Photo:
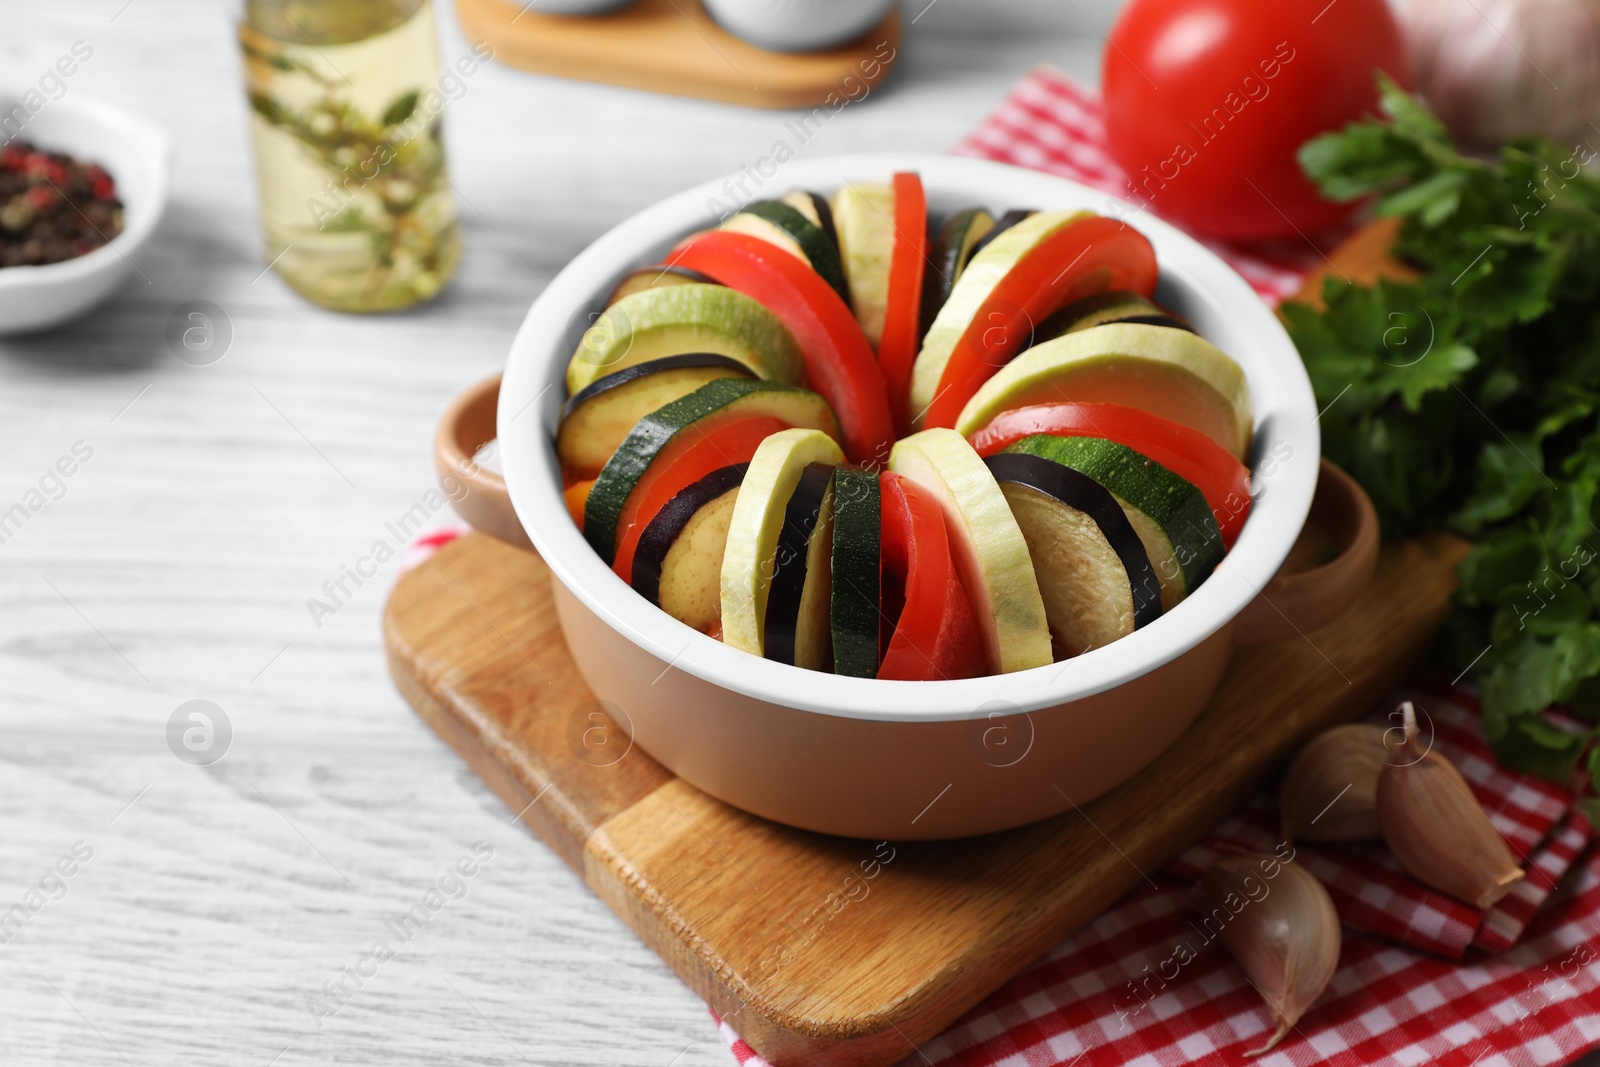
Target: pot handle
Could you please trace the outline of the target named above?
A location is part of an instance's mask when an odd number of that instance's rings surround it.
[[[1237,617],[1234,631],[1236,644],[1258,644],[1302,635],[1326,625],[1350,607],[1370,584],[1376,569],[1380,541],[1378,520],[1372,502],[1360,485],[1348,474],[1326,458],[1321,459],[1318,482],[1306,526],[1284,566]],[[1308,551],[1321,556],[1331,552],[1333,557],[1309,567],[1302,564]]]
[[[496,413],[501,377],[497,375],[469,388],[455,399],[442,416],[435,437],[435,465],[439,480],[456,479],[468,490],[452,505],[458,515],[476,529],[518,548],[533,551],[533,547],[513,509],[503,475],[475,462],[474,457],[483,446],[496,438]]]

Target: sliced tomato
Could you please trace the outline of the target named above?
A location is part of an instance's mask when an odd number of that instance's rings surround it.
[[[923,279],[928,250],[926,197],[920,179],[915,173],[896,173],[891,180],[895,196],[894,215],[895,236],[889,275],[888,304],[878,351],[878,363],[886,384],[889,402],[897,432],[903,435],[910,432],[909,397],[913,364],[920,345],[920,309]]]
[[[686,427],[663,449],[636,484],[624,504],[618,523],[617,543],[612,569],[626,581],[631,580],[634,555],[642,532],[659,511],[680,491],[716,469],[750,460],[756,449],[767,436],[789,427],[787,422],[773,416],[756,416],[705,427],[696,422]]]
[[[785,324],[803,351],[810,386],[826,398],[838,417],[843,436],[842,448],[853,461],[884,465],[895,436],[885,383],[868,341],[843,299],[808,265],[773,244],[746,234],[720,230],[700,233],[686,240],[670,257],[671,264],[695,270],[762,303]]]
[[[1034,326],[1054,311],[1084,297],[1112,289],[1132,291],[1148,298],[1153,295],[1158,276],[1156,258],[1150,242],[1138,231],[1116,219],[1092,216],[1064,225],[1034,246],[1012,267],[980,307],[953,350],[923,422],[923,427],[954,427],[962,409],[985,381],[1031,342]]]
[[[1139,409],[1114,403],[1063,402],[1028,406],[1003,412],[968,439],[980,456],[991,456],[1021,439],[1035,434],[1100,437],[1127,446],[1199,488],[1212,510],[1225,545],[1231,548],[1250,511],[1251,500],[1249,469],[1207,435],[1183,425]]]
[[[989,673],[983,640],[972,608],[951,555],[943,512],[932,492],[887,470],[881,474],[881,551],[885,617],[893,620],[893,631],[876,677],[903,680],[936,680],[976,677]]]

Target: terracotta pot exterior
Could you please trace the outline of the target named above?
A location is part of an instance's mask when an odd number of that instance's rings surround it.
[[[822,715],[741,695],[668,665],[604,623],[554,578],[553,598],[571,655],[596,696],[622,712],[613,715],[640,747],[681,778],[729,804],[776,821],[814,831],[861,838],[903,840],[957,837],[1008,829],[1059,813],[1102,795],[1154,760],[1195,719],[1220,681],[1231,652],[1231,623],[1178,658],[1114,689],[1023,715],[997,701],[960,722],[902,722]]]

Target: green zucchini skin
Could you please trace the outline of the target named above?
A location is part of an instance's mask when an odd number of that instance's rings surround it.
[[[839,294],[848,308],[850,298],[836,239],[831,239],[825,230],[812,222],[794,206],[777,200],[765,200],[749,204],[742,210],[776,225],[796,241],[817,273]],[[824,217],[819,210],[819,217],[827,218],[831,226],[831,213]]]
[[[1007,451],[984,459],[997,480],[1029,486],[1086,515],[1098,526],[1122,564],[1131,587],[1134,630],[1148,625],[1162,614],[1159,577],[1131,523],[1110,491],[1093,478],[1070,467],[1036,455]]]
[[[715,380],[643,417],[633,428],[602,469],[585,503],[584,537],[609,566],[613,561],[616,547],[617,526],[628,497],[653,462],[679,432],[698,421],[745,402],[756,410],[755,399],[768,402],[758,410],[769,411],[791,405],[796,417],[793,425],[812,426],[816,420],[802,417],[802,412],[814,412],[817,404],[826,402],[810,391],[765,379],[724,378]],[[837,433],[836,421],[831,432]]]
[[[822,463],[813,463],[806,467],[787,505],[775,552],[774,571],[769,589],[766,614],[763,626],[763,653],[766,659],[794,664],[801,602],[808,576],[808,560],[811,540],[818,530],[820,514],[834,468]]]
[[[1021,438],[1002,453],[1038,456],[1081,472],[1107,488],[1119,501],[1144,513],[1169,537],[1184,579],[1186,593],[1192,593],[1212,572],[1226,553],[1214,515],[1196,486],[1126,445],[1099,438],[1038,435]]]
[[[881,540],[881,496],[878,474],[840,466],[833,472],[834,514],[830,615],[835,674],[875,678],[880,660]]]

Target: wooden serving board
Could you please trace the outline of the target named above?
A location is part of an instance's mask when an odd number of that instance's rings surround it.
[[[861,98],[888,73],[898,55],[901,19],[896,9],[874,29],[844,46],[812,53],[775,53],[750,45],[719,27],[697,0],[640,0],[618,13],[596,16],[563,16],[539,13],[535,4],[520,0],[456,0],[456,13],[467,38],[492,45],[495,59],[529,71],[764,108],[836,107]]]
[[[1180,740],[1136,778],[1084,808],[1021,829],[964,840],[880,845],[788,829],[728,807],[674,777],[605,720],[567,653],[553,612],[546,567],[536,556],[474,533],[449,545],[399,581],[385,609],[385,636],[392,675],[402,694],[542,839],[758,1051],[777,1063],[888,1064],[904,1057],[1155,870],[1261,787],[1295,747],[1320,729],[1364,712],[1400,681],[1424,653],[1446,612],[1463,543],[1443,536],[1385,546],[1376,578],[1355,607],[1329,626],[1298,639],[1240,650],[1213,701]]]

